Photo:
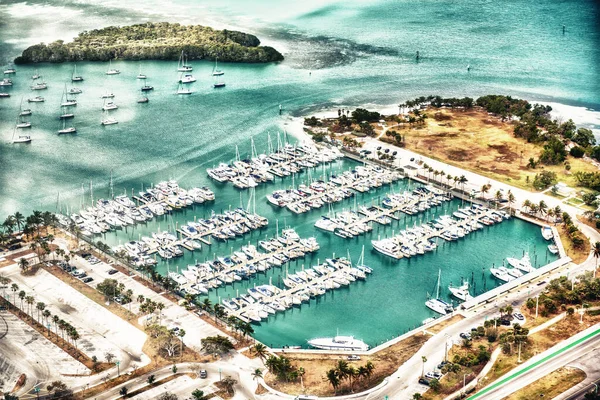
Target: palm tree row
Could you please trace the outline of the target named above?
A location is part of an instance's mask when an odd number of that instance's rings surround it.
[[[287,382],[291,381],[295,381],[302,377],[305,373],[305,369],[301,367],[299,368],[292,364],[288,358],[284,356],[280,356],[270,355],[266,360],[264,364],[267,368],[269,372],[277,376],[279,380],[284,380]]]
[[[539,216],[547,220],[553,217],[561,218],[563,213],[559,205],[551,209],[543,199],[537,204],[527,199],[523,202],[522,207],[526,213],[530,214],[534,216]]]
[[[54,322],[55,328],[55,334],[58,338],[58,331],[60,328],[62,340],[66,343],[65,334],[71,341],[72,346],[77,348],[77,340],[81,337],[76,329],[69,323],[60,318],[58,315],[52,315],[44,302],[36,302],[35,296],[29,295],[23,290],[19,290],[18,284],[12,283],[11,290],[13,293],[13,306],[17,307],[16,301],[17,295],[20,300],[21,306],[18,308],[28,316],[32,324],[34,324],[34,312],[38,313],[35,322],[46,328],[50,334],[50,321]],[[7,285],[11,283],[11,279],[0,275],[0,284]],[[7,300],[10,298],[5,296]]]
[[[336,367],[327,371],[325,378],[332,386],[334,388],[334,392],[337,393],[338,388],[344,380],[348,380],[350,391],[353,391],[353,385],[356,380],[369,380],[371,377],[375,368],[374,364],[370,360],[363,366],[356,368],[344,360],[338,360]]]
[[[28,236],[36,232],[39,237],[39,232],[42,227],[55,227],[58,223],[56,216],[52,213],[47,211],[43,212],[35,210],[32,214],[26,217],[18,211],[16,213],[7,217],[2,224],[3,232],[9,236],[16,232],[20,232],[21,231]]]

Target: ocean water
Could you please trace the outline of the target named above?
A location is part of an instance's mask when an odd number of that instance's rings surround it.
[[[251,136],[260,152],[266,150],[268,133],[274,141],[292,116],[305,115],[328,107],[389,106],[420,95],[473,96],[490,93],[502,93],[555,104],[561,118],[572,117],[580,125],[600,130],[600,62],[599,5],[594,0],[531,2],[523,0],[493,1],[430,1],[417,3],[400,0],[322,1],[285,2],[268,0],[240,1],[159,2],[115,1],[6,1],[0,2],[0,64],[6,65],[28,45],[60,39],[69,40],[81,30],[149,21],[166,21],[207,24],[219,28],[237,29],[256,34],[264,43],[280,49],[287,58],[282,63],[263,65],[224,64],[226,88],[212,89],[211,62],[194,61],[194,95],[184,97],[176,96],[176,62],[113,62],[123,73],[107,77],[104,63],[79,63],[76,70],[85,77],[75,110],[78,135],[58,136],[61,95],[74,67],[69,64],[19,65],[9,99],[0,99],[0,219],[18,210],[26,214],[34,209],[78,208],[83,200],[89,203],[91,182],[94,198],[108,195],[108,182],[112,173],[116,192],[136,190],[164,179],[175,178],[185,186],[209,185],[215,189],[217,202],[174,215],[175,222],[166,220],[103,238],[112,244],[160,227],[240,204],[240,192],[228,186],[218,186],[205,175],[206,168],[234,158],[236,143],[242,156],[249,154]],[[433,287],[438,267],[448,261],[443,273],[444,284],[474,274],[478,291],[493,285],[489,279],[481,280],[481,268],[527,249],[545,261],[545,250],[537,229],[519,221],[507,222],[460,242],[447,245],[434,254],[396,263],[371,253],[367,237],[348,243],[313,231],[312,224],[321,212],[295,217],[266,205],[265,193],[290,182],[280,182],[257,190],[256,207],[271,220],[268,230],[252,234],[248,241],[275,235],[275,221],[297,227],[302,234],[317,234],[323,247],[315,257],[322,259],[349,247],[352,257],[357,257],[363,242],[367,243],[366,258],[377,270],[369,280],[319,300],[319,308],[312,304],[281,315],[257,329],[257,336],[271,344],[301,343],[308,334],[293,333],[298,326],[309,326],[311,332],[324,334],[334,326],[367,339],[372,344],[403,332],[429,315],[421,303]],[[33,110],[30,145],[9,145],[21,101],[38,94],[47,98],[45,103],[23,104]],[[112,113],[120,124],[101,128],[102,94],[109,89],[120,108]],[[369,330],[343,318],[350,312],[366,315],[371,306],[381,310],[382,317],[369,322],[378,328]],[[141,67],[155,89],[148,104],[136,104],[141,83],[134,78]],[[50,87],[36,94],[29,90],[30,78],[36,68]],[[226,254],[232,243],[185,257],[203,258],[215,253]],[[402,314],[398,311],[414,303],[418,312]],[[409,279],[421,279],[419,286],[403,284]],[[346,168],[345,161],[330,168]],[[396,284],[399,295],[391,296]],[[369,196],[380,196],[384,189]],[[241,202],[248,202],[244,191]],[[416,50],[422,58],[415,61]]]

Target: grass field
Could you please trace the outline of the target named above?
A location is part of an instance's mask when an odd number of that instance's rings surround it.
[[[586,378],[585,372],[576,368],[563,367],[565,368],[560,368],[509,396],[504,400],[527,400],[535,398],[545,398],[552,399],[581,382]]]
[[[528,190],[533,190],[532,184],[535,174],[547,169],[556,173],[559,180],[574,188],[578,183],[572,173],[576,171],[596,171],[595,167],[582,159],[567,157],[572,171],[567,171],[563,165],[549,166],[539,166],[535,169],[526,168],[530,158],[537,160],[542,151],[542,145],[529,143],[513,136],[513,125],[509,122],[503,122],[479,109],[468,110],[431,109],[424,112],[428,115],[424,126],[408,126],[391,128],[405,136],[406,148],[437,160],[478,173],[485,176]]]

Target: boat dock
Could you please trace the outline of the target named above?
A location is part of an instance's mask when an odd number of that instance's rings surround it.
[[[437,246],[437,238],[441,238],[447,241],[453,241],[463,237],[476,230],[501,222],[510,217],[502,211],[489,209],[478,205],[474,205],[470,208],[465,208],[458,211],[453,214],[457,219],[447,216],[443,216],[434,221],[403,231],[398,235],[380,240],[372,240],[373,248],[380,253],[396,259],[407,258],[435,250]]]
[[[340,259],[329,259],[324,263],[309,269],[303,269],[295,274],[302,274],[305,278],[301,279],[286,289],[279,288],[271,284],[249,289],[249,295],[232,299],[223,300],[226,312],[246,322],[258,322],[279,311],[284,311],[294,306],[300,306],[312,298],[323,295],[329,290],[333,290],[348,285],[357,280],[366,279],[366,274],[372,272],[367,266],[368,272],[353,266],[345,258]],[[312,271],[310,275],[305,272]]]
[[[299,185],[297,189],[287,190],[277,190],[267,197],[269,203],[281,207],[285,207],[289,210],[298,214],[307,212],[314,208],[319,208],[325,204],[335,203],[353,196],[355,192],[363,193],[368,191],[373,188],[393,183],[401,178],[399,173],[380,167],[375,167],[368,165],[363,166],[356,166],[353,171],[347,171],[338,176],[332,175],[328,182],[320,181],[313,182],[308,185]]]
[[[267,252],[259,252],[255,246],[249,244],[227,256],[189,266],[179,274],[171,272],[170,277],[180,284],[180,289],[186,293],[205,294],[210,290],[227,284],[246,279],[259,272],[263,272],[275,266],[279,267],[294,259],[300,258],[319,249],[319,245],[314,238],[301,239],[293,229],[284,229],[281,236],[259,242],[259,246]]]
[[[390,224],[392,220],[398,220],[400,219],[396,214],[400,212],[410,215],[414,215],[451,200],[451,196],[440,190],[430,187],[422,187],[415,189],[412,194],[407,192],[400,194],[388,194],[382,203],[387,205],[387,209],[377,205],[363,206],[359,207],[356,211],[345,211],[332,217],[324,216],[320,220],[315,223],[316,227],[326,231],[335,233],[338,236],[345,238],[351,238],[373,230],[369,223],[374,222],[384,225]]]

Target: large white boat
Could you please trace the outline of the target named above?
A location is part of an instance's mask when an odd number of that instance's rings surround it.
[[[454,287],[450,286],[448,288],[451,294],[456,298],[463,301],[467,301],[472,299],[473,297],[470,295],[469,290],[469,286],[470,288],[468,281],[464,281],[462,285],[458,287]]]
[[[541,231],[542,235],[545,240],[552,240],[554,236],[552,229],[550,226],[545,226],[541,228]]]
[[[334,350],[357,351],[366,351],[369,349],[369,345],[360,340],[356,339],[352,336],[342,336],[338,335],[338,336],[326,338],[318,338],[307,341],[309,345],[316,348],[326,350]]]
[[[516,278],[508,273],[508,269],[505,267],[500,267],[498,268],[491,268],[490,271],[495,278],[500,280],[504,282],[507,282],[511,281],[515,279]]]
[[[333,232],[338,226],[338,223],[331,219],[331,218],[324,216],[322,216],[314,225],[315,227],[329,232]]]
[[[527,273],[535,271],[535,269],[531,264],[530,258],[527,252],[523,257],[524,258],[518,259],[509,257],[506,259],[509,265],[513,266],[512,267]]]
[[[555,244],[551,244],[547,246],[550,253],[555,255],[559,253],[559,249],[557,245]]]
[[[398,259],[402,258],[399,247],[389,239],[383,239],[378,241],[374,240],[371,241],[373,248],[377,251],[383,254],[393,258]]]

